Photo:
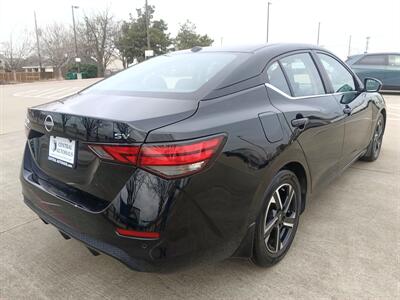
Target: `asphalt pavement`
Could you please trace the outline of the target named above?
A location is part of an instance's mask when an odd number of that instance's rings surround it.
[[[384,95],[388,105],[388,120],[380,158],[374,163],[357,162],[332,183],[329,187],[311,200],[302,216],[295,240],[285,259],[273,268],[263,269],[255,266],[245,260],[228,260],[214,264],[205,264],[177,273],[165,275],[141,273],[130,270],[117,261],[105,255],[94,257],[80,242],[73,240],[64,240],[54,227],[43,224],[34,213],[23,204],[18,176],[25,139],[23,125],[27,107],[50,101],[76,91],[90,84],[93,80],[46,82],[0,86],[0,299],[92,299],[96,298],[113,299],[177,299],[181,298],[212,299],[390,299],[400,299],[400,96]]]

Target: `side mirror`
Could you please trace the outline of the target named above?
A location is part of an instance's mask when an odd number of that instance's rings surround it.
[[[382,82],[377,79],[373,78],[365,78],[364,81],[364,91],[367,92],[377,92],[381,89],[382,85]]]

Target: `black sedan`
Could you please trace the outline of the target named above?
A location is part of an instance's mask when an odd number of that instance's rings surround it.
[[[291,44],[272,44],[260,46],[227,49],[221,48],[195,48],[157,57],[141,63],[96,84],[73,96],[29,109],[26,121],[27,140],[20,177],[24,201],[46,223],[54,225],[66,239],[72,237],[84,243],[93,254],[107,253],[135,270],[167,272],[199,262],[220,260],[230,257],[247,257],[259,266],[272,266],[285,256],[292,243],[303,211],[310,197],[357,159],[372,161],[379,157],[385,127],[386,111],[384,100],[378,92],[381,83],[369,77],[363,82],[337,57],[323,49],[309,45]]]

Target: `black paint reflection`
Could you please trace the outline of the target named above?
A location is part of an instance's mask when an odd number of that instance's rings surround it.
[[[89,117],[85,117],[66,114],[28,109],[28,117],[31,122],[31,127],[34,131],[46,134],[48,133],[44,128],[44,121],[47,115],[53,116],[54,124],[51,134],[84,141],[91,142],[119,143],[122,142],[132,143],[143,140],[145,133],[133,127],[128,123],[100,119]]]
[[[105,213],[106,217],[118,226],[130,228],[138,230],[157,231],[161,229],[165,223],[169,208],[173,204],[172,201],[180,193],[180,189],[187,183],[189,179],[171,180],[167,180],[154,175],[142,170],[137,169],[125,185],[117,197],[117,201],[113,201],[112,204]]]

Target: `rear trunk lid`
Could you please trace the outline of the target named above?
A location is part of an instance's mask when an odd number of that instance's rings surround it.
[[[149,131],[177,122],[194,114],[198,105],[196,101],[157,98],[91,94],[86,93],[79,95],[75,95],[65,99],[34,107],[28,110],[29,129],[28,144],[40,179],[55,182],[61,192],[65,186],[65,191],[88,194],[106,201],[112,201],[123,187],[135,170],[134,166],[100,160],[89,148],[88,144],[140,144],[144,142]],[[64,152],[57,156],[57,151]],[[69,196],[63,194],[64,198]]]

